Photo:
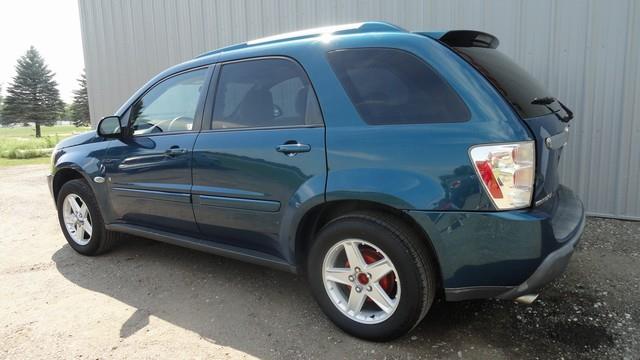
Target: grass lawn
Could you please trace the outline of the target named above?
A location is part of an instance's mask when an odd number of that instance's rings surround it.
[[[76,127],[72,125],[65,126],[42,126],[41,129],[42,138],[35,138],[35,127],[31,126],[27,127],[20,126],[8,128],[0,128],[0,166],[4,166],[39,163],[47,163],[49,160],[50,150],[61,140],[72,135],[91,130],[87,127]]]
[[[59,126],[41,126],[41,133],[42,137],[58,135],[61,139],[72,135],[90,130],[90,127],[78,127],[71,125],[63,125]],[[26,127],[20,126],[8,128],[4,127],[0,128],[0,141],[2,141],[6,138],[30,138],[35,139],[35,126],[30,126]]]
[[[0,158],[0,168],[9,166],[22,165],[44,164],[48,164],[50,161],[50,157],[35,157],[37,158],[19,159],[14,159]]]

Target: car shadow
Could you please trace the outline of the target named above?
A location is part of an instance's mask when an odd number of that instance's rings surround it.
[[[208,341],[233,348],[261,358],[315,357],[328,358],[352,358],[346,351],[365,351],[375,354],[375,358],[420,357],[429,354],[438,357],[464,356],[481,357],[522,357],[557,354],[557,346],[574,348],[579,352],[584,343],[565,343],[560,339],[549,338],[545,332],[532,332],[517,316],[527,308],[510,302],[489,300],[454,303],[436,302],[423,322],[409,335],[388,343],[371,343],[354,338],[337,329],[322,313],[311,296],[304,279],[296,275],[144,239],[129,238],[108,254],[97,257],[85,257],[76,253],[66,244],[51,256],[58,271],[68,280],[84,288],[104,294],[127,304],[137,309],[119,328],[121,338],[129,337],[147,326],[151,315],[185,329],[195,332]],[[577,329],[556,329],[560,331],[574,331]]]

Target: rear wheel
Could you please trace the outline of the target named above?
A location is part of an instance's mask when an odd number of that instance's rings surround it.
[[[389,340],[403,335],[417,325],[431,306],[435,293],[435,267],[426,247],[420,238],[401,222],[382,214],[364,212],[343,216],[328,223],[319,233],[309,253],[308,270],[309,283],[316,299],[327,316],[343,330],[355,336],[371,340]]]
[[[69,181],[62,186],[58,194],[57,201],[58,216],[61,227],[67,241],[72,248],[78,252],[85,255],[97,255],[110,249],[114,242],[119,236],[117,233],[106,230],[104,224],[101,213],[94,195],[91,189],[84,180],[77,179]]]

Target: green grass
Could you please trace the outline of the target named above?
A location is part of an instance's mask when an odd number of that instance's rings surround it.
[[[35,126],[24,127],[0,128],[0,161],[0,166],[15,165],[30,163],[46,163],[53,147],[61,140],[72,135],[90,130],[90,128],[82,127],[76,127],[72,126],[63,126],[41,127],[42,138],[35,138]],[[40,162],[34,161],[23,161],[29,159],[41,159]]]
[[[90,127],[78,127],[71,125],[64,125],[60,126],[41,126],[41,134],[43,137],[48,136],[53,136],[57,135],[62,138],[90,130]],[[8,128],[0,128],[0,142],[5,138],[31,138],[35,139],[35,126],[30,126],[26,127],[20,126]]]
[[[0,158],[0,168],[4,167],[20,165],[46,164],[50,162],[50,157],[35,157],[37,158],[21,159],[14,159]]]

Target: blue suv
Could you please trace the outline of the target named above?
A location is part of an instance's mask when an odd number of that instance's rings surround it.
[[[213,51],[164,71],[138,90],[114,115],[102,119],[95,131],[64,140],[55,148],[49,184],[57,206],[61,228],[71,247],[83,255],[97,255],[107,250],[120,233],[130,234],[304,274],[318,303],[329,318],[348,333],[370,340],[387,340],[406,334],[422,320],[437,296],[449,301],[491,297],[533,302],[540,288],[564,271],[585,224],[583,205],[571,190],[559,184],[558,166],[563,147],[567,143],[572,112],[497,49],[499,39],[479,31],[410,32],[388,23],[368,22],[316,29],[265,38]]]

